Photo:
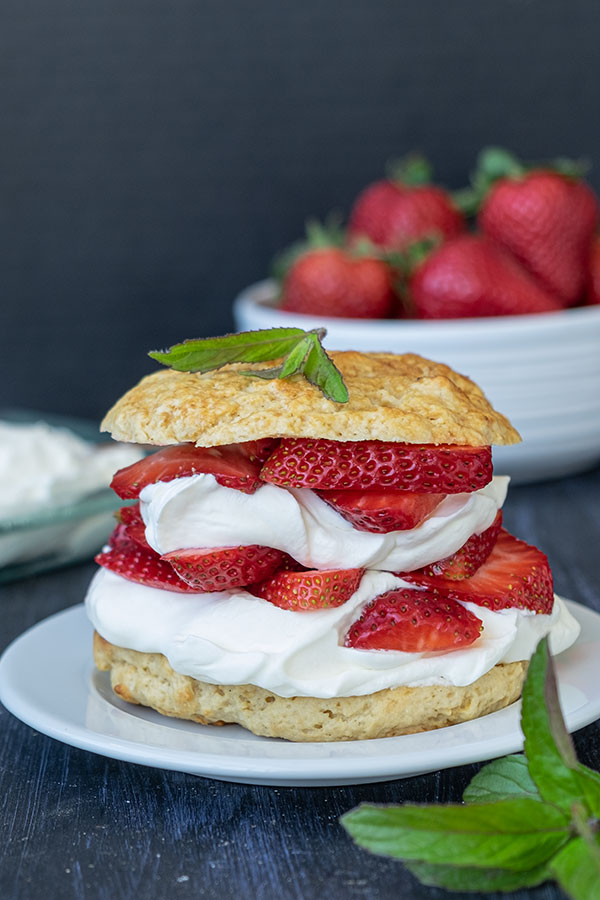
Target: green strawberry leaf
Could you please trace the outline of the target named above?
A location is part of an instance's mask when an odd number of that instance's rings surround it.
[[[554,858],[547,867],[561,886],[574,900],[591,900],[600,896],[600,862],[596,853],[591,853],[588,845],[582,837],[576,837],[570,841]]]
[[[316,329],[306,332],[298,328],[273,328],[268,329],[230,334],[220,337],[191,340],[175,345],[166,351],[151,351],[149,356],[161,363],[179,371],[206,372],[234,363],[256,363],[283,359],[280,365],[271,368],[240,371],[240,375],[270,379],[281,379],[301,374],[331,401],[343,403],[348,401],[348,392],[341,374],[323,348],[321,342],[326,333],[326,329]]]
[[[552,658],[549,651],[547,638],[543,638],[530,661],[527,679],[523,691],[521,724],[525,738],[524,746],[530,774],[544,800],[569,812],[574,802],[582,796],[577,771],[578,763],[572,741],[564,723],[560,707]]]
[[[515,872],[510,870],[442,865],[438,865],[421,862],[410,862],[405,865],[421,882],[427,885],[446,888],[448,890],[461,892],[512,891],[537,886],[552,877],[546,864],[524,871]]]
[[[526,757],[522,754],[510,755],[492,762],[485,766],[476,774],[467,787],[463,795],[463,801],[468,804],[493,802],[516,796],[529,796],[535,799],[541,800],[539,792],[530,775]]]
[[[342,817],[342,824],[358,844],[375,853],[403,859],[446,865],[457,865],[527,871],[540,866],[552,857],[570,838],[569,818],[557,808],[528,797],[516,797],[494,803],[465,806],[424,806],[378,807],[363,805]]]

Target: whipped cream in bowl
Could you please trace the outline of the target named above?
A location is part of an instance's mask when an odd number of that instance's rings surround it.
[[[142,452],[139,447],[119,444],[95,443],[83,439],[67,428],[53,426],[43,421],[15,422],[1,420],[0,425],[0,567],[4,570],[1,577],[13,577],[12,565],[43,559],[51,560],[67,562],[91,556],[101,545],[113,525],[112,511],[118,507],[119,501],[108,488],[114,471],[141,458]]]

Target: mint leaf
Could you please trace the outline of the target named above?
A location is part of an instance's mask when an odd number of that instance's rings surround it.
[[[175,345],[166,351],[151,351],[148,355],[159,362],[179,371],[206,372],[235,362],[261,362],[280,358],[289,353],[306,334],[301,328],[273,328],[209,338],[188,340]]]
[[[569,812],[573,804],[582,794],[576,771],[578,763],[570,736],[567,731],[560,707],[553,664],[548,645],[548,641],[545,637],[539,644],[530,662],[527,679],[523,691],[521,724],[525,738],[525,750],[530,774],[544,800],[555,805]]]
[[[515,872],[508,870],[431,864],[422,862],[410,862],[405,865],[420,881],[427,885],[441,887],[454,891],[466,892],[509,891],[536,886],[552,877],[549,872],[546,864],[524,871]]]
[[[467,787],[463,795],[463,801],[468,804],[491,802],[517,796],[528,796],[540,800],[540,794],[530,775],[526,757],[522,754],[510,755],[492,762],[482,768],[473,778]]]
[[[348,392],[341,374],[323,348],[321,342],[326,333],[325,329],[316,329],[306,332],[298,328],[274,328],[226,335],[221,337],[191,340],[175,345],[166,351],[151,351],[148,356],[178,371],[206,372],[234,363],[257,363],[272,360],[282,360],[281,364],[272,368],[241,371],[241,375],[266,379],[282,379],[301,374],[331,401],[343,403],[348,401]]]
[[[600,774],[580,763],[577,767],[576,772],[577,780],[581,791],[582,797],[591,814],[600,818]]]
[[[596,854],[590,852],[590,849],[582,837],[576,837],[569,842],[554,858],[547,867],[565,891],[575,900],[592,900],[600,895],[599,891],[600,879],[600,863]]]
[[[518,797],[493,803],[467,806],[424,806],[378,807],[363,805],[342,817],[342,824],[358,844],[375,853],[411,860],[447,865],[456,865],[528,871],[546,862],[563,846],[570,837],[569,818],[557,808],[528,797]]]
[[[304,373],[309,382],[320,388],[327,398],[339,402],[347,402],[349,398],[347,389],[341,374],[324,350],[322,346],[315,336],[313,343],[305,362]]]

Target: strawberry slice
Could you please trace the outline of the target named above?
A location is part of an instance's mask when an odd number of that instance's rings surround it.
[[[416,577],[422,575],[434,577],[439,576],[446,579],[457,580],[471,578],[489,556],[495,546],[502,524],[502,512],[498,511],[493,523],[489,528],[477,535],[472,535],[462,547],[451,556],[409,573],[394,573],[406,580],[412,580],[410,576]]]
[[[134,541],[140,546],[147,550],[152,550],[146,539],[145,532],[145,525],[141,516],[139,503],[120,508],[116,514],[117,520],[125,526],[127,536]]]
[[[413,572],[402,576],[405,580],[427,587],[440,597],[467,601],[496,610],[508,608],[528,609],[537,613],[550,614],[553,606],[553,580],[547,557],[537,548],[517,539],[501,528],[494,547],[486,561],[471,577],[458,581],[436,576],[421,575]]]
[[[119,524],[108,541],[112,549],[99,553],[95,558],[96,562],[101,566],[110,570],[128,580],[140,583],[149,587],[178,592],[193,592],[193,588],[179,578],[172,566],[165,562],[152,550],[146,550],[140,546],[127,535],[127,526]]]
[[[274,446],[272,438],[258,441],[207,448],[197,447],[190,443],[170,446],[148,456],[129,466],[119,470],[112,479],[111,487],[123,499],[139,498],[141,490],[149,484],[201,473],[213,474],[219,484],[251,494],[259,487],[261,464]]]
[[[455,600],[440,597],[429,591],[419,591],[408,589],[396,589],[387,592],[371,601],[365,606],[359,619],[350,626],[345,639],[345,646],[365,650],[395,650],[409,652],[444,651],[471,645],[479,636],[483,627],[480,619]]]
[[[392,490],[345,490],[336,492],[320,491],[319,495],[358,530],[376,533],[388,533],[394,531],[411,529],[416,527],[427,518],[446,496],[445,494],[426,493]]]
[[[280,567],[286,556],[282,551],[268,547],[256,545],[238,547],[176,550],[164,555],[162,559],[171,564],[173,568],[183,580],[197,591],[211,592],[246,586],[267,578]]]
[[[264,464],[259,477],[265,481],[285,487],[303,487],[326,490],[371,489],[387,488],[425,493],[458,493],[479,490],[492,480],[491,448],[452,445],[412,444],[374,441],[342,442],[324,439],[284,438]]]
[[[285,610],[312,610],[338,607],[347,601],[358,589],[364,569],[341,569],[331,570],[280,571],[265,581],[252,587],[252,593]]]

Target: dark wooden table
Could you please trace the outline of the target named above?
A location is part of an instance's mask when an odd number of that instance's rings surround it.
[[[453,895],[419,885],[399,863],[367,854],[354,846],[338,823],[339,815],[362,802],[456,802],[479,765],[459,767],[424,776],[378,784],[332,788],[277,788],[231,784],[116,761],[68,747],[31,730],[0,708],[0,900],[171,900],[175,898],[259,898],[395,900],[402,898],[440,898]],[[586,475],[530,487],[512,488],[504,510],[508,530],[546,550],[552,564],[558,592],[600,611],[600,469]],[[37,620],[81,601],[94,568],[92,564],[48,574],[0,588],[0,649]],[[600,770],[600,722],[596,722],[574,735],[581,761]],[[511,896],[551,900],[565,896],[550,884]]]

